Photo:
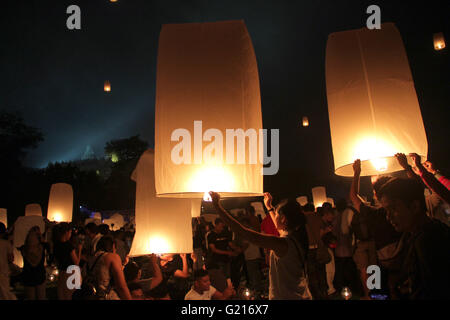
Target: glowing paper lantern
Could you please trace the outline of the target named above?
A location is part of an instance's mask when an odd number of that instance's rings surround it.
[[[309,126],[309,121],[308,117],[304,116],[302,120],[302,124],[304,128],[305,127]]]
[[[224,196],[261,196],[263,191],[262,165],[259,157],[262,151],[258,143],[258,137],[262,124],[259,78],[256,59],[251,40],[243,21],[228,21],[226,22],[177,24],[163,25],[159,39],[157,74],[155,122],[155,167],[156,189],[158,196],[165,197],[202,198],[205,192],[212,190],[220,193]],[[233,130],[242,129],[240,137],[226,140],[227,129]],[[240,154],[245,156],[244,164],[238,164]],[[236,148],[243,139],[244,150]],[[246,139],[244,133],[251,135],[252,139]]]
[[[152,253],[191,253],[193,249],[192,232],[191,201],[187,199],[171,199],[157,198],[155,188],[154,154],[153,150],[147,150],[142,155],[131,177],[136,183],[136,204],[135,213],[136,231],[129,255],[133,256],[146,255]]]
[[[6,228],[8,227],[7,222],[7,209],[3,208],[0,208],[0,222],[4,224]]]
[[[321,207],[324,202],[327,202],[326,190],[325,187],[321,186],[317,187],[312,188],[312,194],[314,205],[316,208]]]
[[[104,84],[104,91],[106,92],[110,92],[111,90],[111,85],[109,81],[105,81]]]
[[[306,205],[308,203],[308,199],[307,196],[301,196],[297,198],[296,197],[296,201],[302,206]]]
[[[325,201],[329,203],[333,206],[331,207],[335,207],[334,200],[333,198],[327,198],[327,201]]]
[[[201,213],[201,207],[202,199],[191,199],[191,215],[193,218],[198,217],[200,217]]]
[[[102,220],[102,216],[100,212],[95,212],[94,215],[93,219],[98,221],[101,222]]]
[[[436,33],[433,35],[434,43],[434,47],[436,51],[438,51],[443,49],[446,47],[445,40],[444,36],[442,32],[438,33]]]
[[[398,152],[407,154],[414,152],[426,158],[428,146],[420,109],[408,61],[401,37],[394,23],[385,23],[380,30],[370,30],[366,28],[330,34],[328,41],[326,57],[326,81],[329,117],[335,169],[335,174],[343,176],[353,176],[352,164],[356,158],[361,159],[361,175],[366,176],[403,170],[394,156]]]
[[[63,183],[56,183],[51,186],[48,206],[47,219],[51,221],[60,222],[72,222],[73,202],[73,190],[70,184]]]
[[[42,210],[40,204],[34,203],[32,204],[30,204],[26,205],[25,210],[25,216],[42,216]]]
[[[110,230],[115,231],[120,230],[123,226],[124,228],[125,223],[124,219],[122,215],[118,213],[114,213],[109,219],[105,219],[103,222],[103,223],[108,225],[110,229]]]
[[[13,240],[14,254],[14,263],[22,268],[23,266],[23,258],[21,253],[16,249],[24,245],[26,237],[30,229],[35,226],[38,226],[42,234],[45,232],[45,222],[43,216],[32,215],[30,216],[22,216],[18,217],[14,224]]]

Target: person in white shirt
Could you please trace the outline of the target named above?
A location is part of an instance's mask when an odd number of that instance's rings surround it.
[[[210,284],[210,280],[208,272],[205,270],[201,269],[194,272],[194,284],[191,290],[185,295],[185,300],[226,300],[230,298],[235,293],[233,289],[229,287],[226,288],[223,293],[217,290]]]

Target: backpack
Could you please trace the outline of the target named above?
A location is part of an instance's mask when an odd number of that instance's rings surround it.
[[[111,289],[111,283],[106,291],[98,287],[96,278],[93,271],[97,263],[100,259],[105,253],[105,252],[96,258],[91,268],[87,264],[87,272],[85,277],[82,282],[81,289],[75,291],[72,297],[72,300],[101,300],[105,299]]]

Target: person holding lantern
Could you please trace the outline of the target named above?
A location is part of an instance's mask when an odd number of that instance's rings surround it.
[[[426,208],[423,187],[416,179],[409,179],[393,178],[383,185],[378,194],[382,204],[387,212],[387,218],[397,231],[405,233],[408,237],[406,255],[401,268],[402,274],[401,291],[409,299],[449,299],[448,288],[450,284],[450,228],[438,220],[429,218],[426,213]]]
[[[272,206],[272,196],[268,193],[264,193],[264,202],[281,236],[265,235],[243,226],[222,207],[219,194],[211,191],[212,203],[222,219],[229,225],[232,230],[248,241],[260,247],[270,249],[269,296],[269,300],[300,300],[304,299],[311,300],[311,294],[308,286],[306,272],[306,257],[308,249],[308,240],[306,230],[306,220],[304,216],[300,205],[297,201],[283,200],[276,208]]]

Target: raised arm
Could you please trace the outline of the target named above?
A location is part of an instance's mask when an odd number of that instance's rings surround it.
[[[360,209],[362,202],[358,195],[359,195],[359,187],[361,168],[361,163],[360,159],[357,159],[353,164],[354,177],[353,178],[350,190],[349,196],[354,208],[360,213]]]
[[[122,262],[120,256],[116,254],[111,253],[107,255],[110,255],[109,259],[111,260],[110,269],[114,280],[115,286],[115,288],[121,300],[131,300],[131,295],[128,288],[122,268]]]
[[[156,287],[162,282],[163,278],[161,270],[159,265],[158,262],[157,256],[155,254],[151,254],[150,257],[151,263],[154,271],[154,275],[151,280],[150,287],[150,289],[152,289]]]
[[[180,256],[182,260],[182,264],[183,264],[182,270],[176,270],[174,274],[175,277],[182,278],[187,278],[189,277],[188,266],[186,255],[185,253],[181,253]]]
[[[407,174],[408,178],[415,179],[419,179],[418,175],[414,172],[413,168],[409,165],[405,154],[401,153],[398,153],[394,155],[402,168],[403,167]]]
[[[410,154],[414,162],[416,167],[420,173],[420,175],[425,184],[444,201],[450,204],[450,191],[442,184],[429,172],[425,169],[421,163],[421,157],[414,153]]]
[[[253,230],[242,225],[235,219],[224,209],[220,203],[220,195],[214,192],[210,192],[213,204],[222,219],[229,225],[231,229],[242,237],[242,238],[247,240],[262,248],[267,248],[273,250],[279,256],[283,256],[287,252],[288,248],[287,243],[285,239],[269,235],[264,235]]]

